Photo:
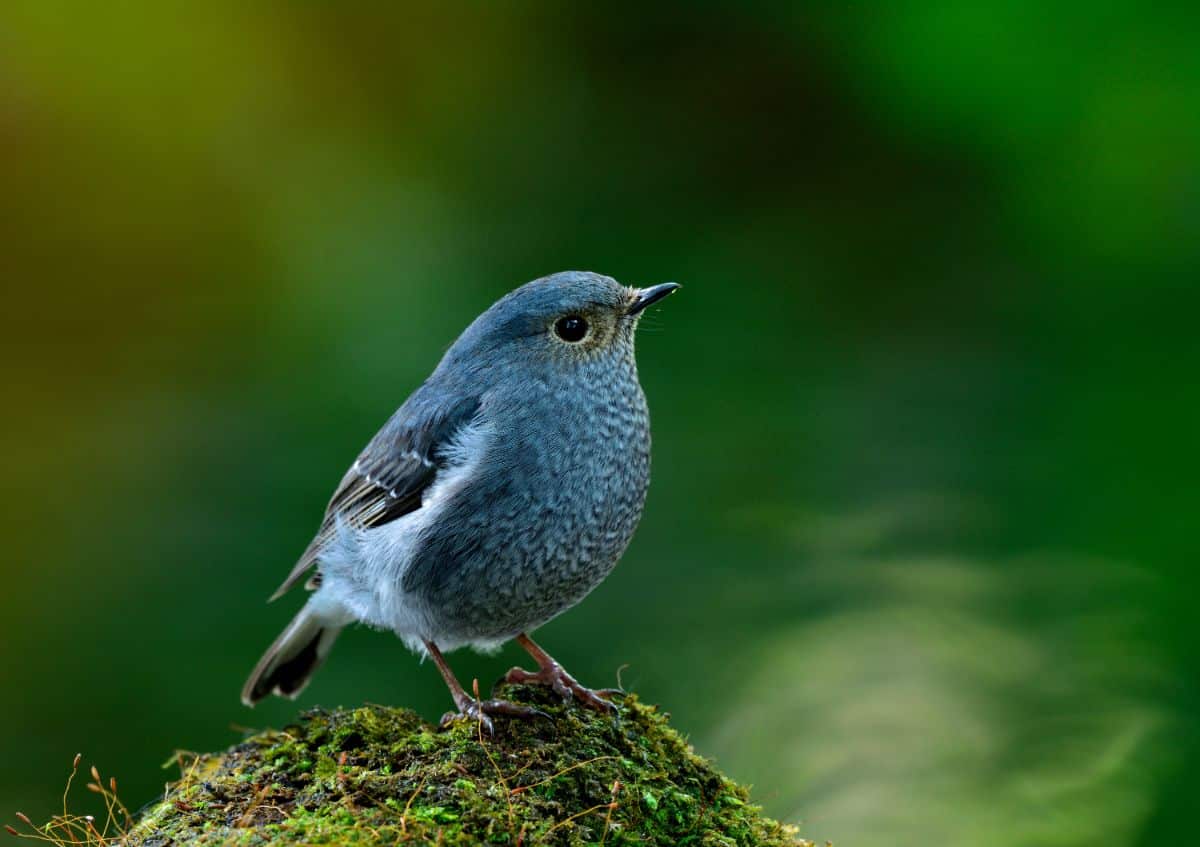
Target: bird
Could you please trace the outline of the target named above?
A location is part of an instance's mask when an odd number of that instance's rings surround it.
[[[507,701],[467,694],[443,654],[465,646],[488,652],[513,639],[532,656],[537,671],[514,667],[502,678],[508,682],[547,686],[568,702],[611,714],[613,691],[585,688],[529,636],[534,630],[580,602],[611,572],[629,544],[641,517],[649,484],[650,434],[648,410],[635,359],[635,330],[646,309],[681,288],[672,281],[637,289],[595,272],[565,271],[533,280],[509,292],[478,316],[447,350],[430,376],[412,393],[359,454],[334,491],[316,535],[270,600],[278,599],[303,581],[311,596],[253,668],[240,699],[250,707],[271,694],[296,698],[328,655],[341,629],[355,622],[393,633],[412,651],[435,662],[455,704],[442,723],[466,716],[493,730],[492,716],[536,717],[541,711]]]

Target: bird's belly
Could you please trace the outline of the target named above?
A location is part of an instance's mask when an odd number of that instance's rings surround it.
[[[493,503],[486,522],[480,525],[477,538],[464,542],[478,548],[446,571],[441,584],[427,589],[424,606],[440,631],[439,638],[449,643],[484,643],[502,641],[522,631],[533,629],[578,603],[610,573],[633,536],[644,503],[645,481],[637,476],[623,478],[621,485],[599,487],[588,497],[568,497],[552,503],[534,503],[519,497],[510,503]]]

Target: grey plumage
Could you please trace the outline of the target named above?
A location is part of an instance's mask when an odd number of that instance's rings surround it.
[[[242,692],[249,705],[272,691],[294,697],[326,654],[338,630],[354,620],[394,632],[414,650],[432,652],[445,676],[449,673],[436,650],[470,645],[486,649],[532,630],[578,602],[612,570],[629,541],[641,515],[649,477],[650,423],[634,360],[634,331],[643,307],[675,289],[674,283],[638,290],[593,273],[565,272],[530,282],[507,295],[478,317],[449,349],[430,377],[413,393],[360,454],[335,491],[319,531],[275,596],[285,593],[315,568],[309,603],[263,657]],[[552,664],[564,679],[578,685],[540,650],[543,672]],[[579,324],[585,322],[586,336],[574,341]]]

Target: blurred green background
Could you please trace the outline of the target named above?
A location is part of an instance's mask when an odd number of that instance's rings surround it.
[[[622,565],[583,605],[541,630],[546,647],[589,684],[624,683],[673,712],[675,723],[776,814],[841,845],[1192,844],[1200,766],[1200,615],[1196,614],[1197,285],[1200,248],[1200,21],[1182,5],[911,2],[884,4],[470,4],[432,9],[402,4],[95,4],[10,0],[0,11],[0,276],[4,281],[4,593],[0,627],[0,812],[52,813],[75,751],[117,776],[131,805],[148,801],[174,772],[157,767],[176,748],[215,750],[240,738],[237,726],[283,725],[297,706],[277,700],[249,712],[236,699],[244,675],[299,602],[264,603],[313,533],[328,494],[354,455],[473,317],[511,286],[562,268],[598,269],[633,285],[678,279],[687,287],[644,322],[638,354],[655,425],[655,474],[644,522]],[[407,703],[434,719],[449,703],[437,674],[384,634],[350,631],[299,704]],[[523,656],[509,647],[499,658],[454,654],[458,675],[489,682]]]

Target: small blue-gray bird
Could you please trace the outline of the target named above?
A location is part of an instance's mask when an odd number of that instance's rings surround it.
[[[650,420],[635,366],[634,333],[643,311],[680,287],[672,282],[636,290],[593,272],[563,272],[536,280],[513,290],[477,318],[448,350],[430,377],[412,394],[359,455],[334,492],[319,531],[272,600],[295,586],[313,569],[306,585],[313,595],[260,660],[245,685],[241,700],[250,706],[272,693],[295,698],[327,655],[341,628],[355,621],[395,632],[411,650],[432,657],[450,690],[458,713],[491,724],[490,715],[532,716],[536,711],[498,699],[479,701],[466,693],[441,653],[467,645],[487,650],[515,638],[537,663],[538,671],[509,670],[507,681],[549,685],[561,696],[602,711],[613,708],[605,694],[582,686],[528,636],[530,632],[580,601],[608,575],[629,543],[641,515],[649,478]]]

